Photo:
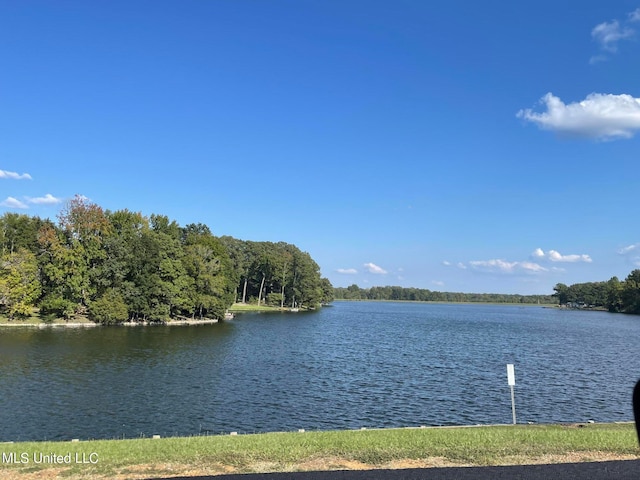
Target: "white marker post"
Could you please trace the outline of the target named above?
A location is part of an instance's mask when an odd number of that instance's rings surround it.
[[[511,392],[512,413],[513,419],[513,423],[515,426],[516,422],[515,397],[514,395],[515,377],[514,364],[507,364],[507,369],[508,385],[510,386]]]

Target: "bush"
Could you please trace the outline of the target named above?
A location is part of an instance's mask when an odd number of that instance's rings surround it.
[[[111,289],[94,301],[89,306],[89,318],[94,321],[101,324],[106,325],[122,323],[128,319],[128,308],[123,299],[122,295],[115,290]]]
[[[67,320],[73,317],[75,312],[75,305],[70,301],[56,295],[50,294],[45,297],[40,304],[40,312],[42,316],[49,317],[63,318]]]
[[[282,299],[283,297],[281,293],[269,293],[266,298],[266,301],[267,305],[276,307],[280,307],[282,303]]]

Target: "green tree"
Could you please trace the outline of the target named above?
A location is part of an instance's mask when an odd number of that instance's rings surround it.
[[[620,312],[622,309],[622,297],[623,285],[615,275],[607,282],[606,287],[606,305],[607,309],[611,312]]]
[[[103,245],[104,238],[110,234],[111,225],[103,209],[96,204],[90,202],[84,197],[77,195],[69,201],[58,216],[60,228],[64,236],[65,260],[70,266],[66,281],[71,281],[73,286],[69,297],[64,297],[77,304],[77,311],[84,311],[90,301],[97,293],[96,289],[103,274],[102,268],[106,255]]]
[[[177,223],[173,220],[171,220],[165,215],[152,214],[150,217],[149,222],[152,230],[159,233],[162,233],[176,240],[181,240],[182,234],[183,236],[183,231]]]
[[[120,292],[114,289],[109,289],[101,296],[89,304],[89,317],[96,322],[107,325],[122,323],[128,319],[128,308]]]
[[[314,307],[321,303],[325,297],[330,298],[333,292],[328,290],[324,292],[318,265],[311,258],[308,253],[301,252],[296,246],[282,242],[255,242],[238,240],[231,237],[221,237],[221,241],[229,252],[235,284],[237,298],[244,302],[249,298],[253,298],[261,305],[268,295],[272,300],[277,297],[271,294],[279,293],[281,307],[285,305]]]
[[[292,285],[295,296],[293,300],[293,304],[309,308],[314,308],[321,304],[323,296],[319,267],[309,254],[298,250],[294,255]]]
[[[83,299],[83,295],[87,288],[88,277],[81,244],[77,242],[71,246],[61,230],[49,224],[45,224],[38,233],[38,240],[40,248],[38,262],[40,266],[43,291],[44,296],[41,306],[45,313],[63,314],[66,319],[72,316],[81,304]]]
[[[185,228],[184,240],[186,244],[183,260],[187,274],[191,281],[190,296],[189,294],[191,315],[210,316],[221,319],[234,300],[234,290],[235,282],[233,277],[231,263],[223,244],[211,234],[208,228],[199,224],[197,225],[190,225]]]
[[[274,260],[272,244],[269,242],[261,242],[252,244],[252,248],[254,255],[251,264],[250,269],[254,290],[257,295],[257,302],[259,306],[266,295],[265,288],[265,284],[270,283],[277,270],[276,262]]]
[[[640,269],[635,269],[629,274],[625,280],[622,292],[622,303],[624,312],[638,314],[640,313]]]
[[[347,292],[347,296],[344,298],[358,300],[362,298],[362,294],[361,290],[358,285],[354,284],[353,284],[346,288]]]
[[[31,252],[37,255],[38,250],[37,233],[42,226],[46,223],[51,223],[50,221],[41,219],[37,217],[32,217],[22,214],[10,213],[8,212],[0,217],[0,255],[7,253],[12,253],[22,248]]]
[[[229,274],[235,286],[235,300],[245,304],[247,300],[249,278],[251,261],[250,242],[243,241],[229,236],[222,236],[219,240],[225,247],[230,260],[231,270]]]
[[[278,256],[276,262],[277,280],[280,284],[280,290],[279,294],[280,302],[280,308],[283,308],[286,299],[285,290],[292,272],[293,260],[294,257],[292,253],[288,251],[286,244],[281,244],[282,251]]]
[[[96,293],[96,298],[103,295],[107,289],[114,288],[123,294],[126,281],[131,280],[131,273],[135,267],[134,246],[138,244],[143,233],[149,230],[149,222],[141,213],[128,211],[127,209],[114,212],[105,212],[111,227],[107,236],[103,239],[104,259],[94,280]]]
[[[141,232],[140,236],[132,243],[132,254],[128,272],[122,287],[122,292],[126,303],[132,311],[134,318],[145,320],[163,322],[188,305],[188,289],[189,283],[182,260],[184,253],[179,240],[179,235],[173,236],[162,231],[147,230]]]
[[[7,253],[0,257],[0,305],[4,306],[8,313],[9,319],[17,317],[25,317],[29,315],[33,306],[41,291],[41,286],[38,277],[38,267],[36,258],[34,254],[24,248],[20,248],[17,252]]]
[[[266,295],[266,304],[273,307],[282,307],[284,300],[283,295],[277,292],[273,292]]]
[[[322,297],[321,301],[323,304],[327,304],[333,302],[334,298],[334,289],[331,283],[328,279],[323,277],[321,280]]]
[[[553,288],[555,292],[553,296],[557,297],[559,304],[563,305],[569,302],[569,294],[568,296],[569,287],[563,283],[559,283]]]

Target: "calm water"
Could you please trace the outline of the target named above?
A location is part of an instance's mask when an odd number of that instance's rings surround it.
[[[519,422],[632,421],[631,390],[640,373],[640,317],[594,312],[563,311],[533,307],[336,302],[334,306],[309,314],[245,314],[230,322],[207,326],[74,329],[0,330],[0,441],[49,440],[207,434],[235,431],[248,432],[460,424],[511,423],[511,405],[505,364],[516,364],[516,404]]]

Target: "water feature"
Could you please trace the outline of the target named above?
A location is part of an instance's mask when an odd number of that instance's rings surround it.
[[[237,431],[242,433],[273,431],[499,423],[511,423],[511,404],[505,364],[516,364],[516,405],[519,422],[632,421],[631,390],[640,373],[640,316],[513,306],[364,302],[340,302],[312,313],[242,314],[232,321],[208,326],[71,329],[0,329],[0,441],[52,440],[210,434]]]

